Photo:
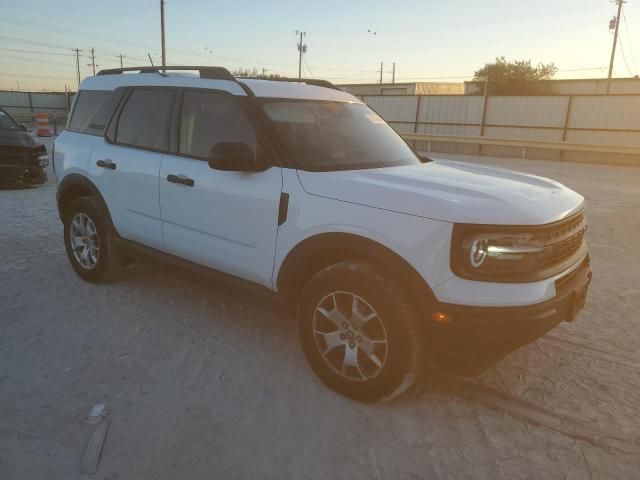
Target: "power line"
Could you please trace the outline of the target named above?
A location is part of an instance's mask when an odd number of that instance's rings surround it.
[[[85,33],[54,27],[44,24],[6,17],[0,17],[0,22],[8,23],[34,29],[49,31],[56,33],[78,37],[95,41],[118,44],[119,45],[128,45],[143,48],[155,48],[154,46],[138,42],[124,41],[122,39],[118,39],[102,36],[98,36],[94,34]]]
[[[64,67],[66,68],[70,65],[63,63],[37,59],[33,58],[25,58],[22,56],[15,56],[10,54],[0,53],[0,57],[8,58],[14,61],[28,63],[32,63],[42,65],[49,65],[59,67]],[[0,75],[2,75],[2,72],[0,72]]]
[[[632,59],[634,67],[634,69],[637,73],[637,65],[635,56],[633,48],[633,44],[631,40],[631,37],[628,26],[624,9],[622,11],[622,16],[625,28],[627,41],[628,41]]]
[[[632,77],[635,75],[628,63],[624,52],[623,42],[620,42],[620,49],[623,60],[623,62],[628,72]]]
[[[83,24],[83,28],[90,27],[102,24],[125,17],[127,17],[139,13],[150,10],[150,9],[155,8],[156,4],[154,1],[154,4],[143,8],[134,10],[115,16],[104,19],[93,23]]]
[[[10,42],[49,48],[56,49],[64,50],[66,51],[70,50],[74,50],[72,46],[69,45],[53,44],[50,43],[15,37],[0,36],[0,39]],[[145,58],[128,55],[128,58],[146,63],[147,59]],[[104,51],[104,54],[117,56],[118,54],[114,51]],[[37,51],[35,50],[29,50],[32,51]]]
[[[0,50],[13,52],[20,53],[34,54],[43,55],[64,56],[68,56],[68,54],[56,52],[39,51],[33,50],[16,49],[0,47]]]
[[[303,62],[310,74],[311,78],[314,78],[314,75],[309,66],[308,63],[305,58],[303,58]]]
[[[71,12],[75,12],[79,9],[87,7],[95,4],[102,1],[103,0],[94,0],[87,3],[85,3],[81,5],[75,6],[72,8],[61,10],[56,12],[49,15],[47,16],[52,17],[53,17],[65,14]]]

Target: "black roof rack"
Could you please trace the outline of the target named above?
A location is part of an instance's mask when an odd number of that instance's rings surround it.
[[[199,71],[200,78],[236,81],[232,74],[224,67],[208,66],[168,66],[164,67],[144,66],[136,67],[116,68],[102,70],[97,73],[97,76],[119,74],[126,72],[153,73],[163,73],[163,71]]]
[[[237,80],[250,79],[289,82],[301,83],[305,83],[311,85],[334,89],[335,90],[341,90],[338,86],[326,80],[321,79],[317,79],[301,78],[302,79],[287,77],[277,77],[269,78],[252,76],[250,77],[236,77],[239,79]]]
[[[127,72],[152,73],[157,73],[161,74],[165,71],[199,71],[200,78],[207,79],[227,80],[236,82],[243,79],[256,79],[273,81],[303,83],[337,90],[341,90],[339,87],[326,80],[319,79],[279,77],[268,78],[260,77],[234,77],[225,67],[209,66],[168,66],[164,67],[158,66],[142,66],[138,67],[131,67],[107,69],[98,72],[97,76],[120,74]]]

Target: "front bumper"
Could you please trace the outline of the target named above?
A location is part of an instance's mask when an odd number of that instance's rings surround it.
[[[588,288],[592,275],[589,258],[587,255],[578,267],[555,281],[556,293],[554,298],[537,304],[517,307],[482,307],[464,306],[441,303],[436,307],[436,311],[446,314],[447,322],[433,321],[431,331],[434,349],[434,362],[440,368],[457,374],[474,376],[481,373],[513,351],[539,338],[563,321],[573,321],[584,305]]]
[[[10,167],[0,166],[0,185],[11,186],[29,185],[42,184],[46,182],[47,178],[45,168],[40,166],[20,167]]]
[[[48,156],[44,147],[30,148],[8,147],[0,148],[0,184],[12,186],[40,184],[44,183],[47,179],[46,170],[48,163]]]

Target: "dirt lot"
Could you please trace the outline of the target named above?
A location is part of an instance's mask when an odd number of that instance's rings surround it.
[[[270,304],[239,291],[147,266],[134,266],[125,278],[113,284],[96,286],[82,282],[68,265],[62,242],[62,227],[56,214],[54,181],[38,189],[0,191],[0,479],[264,479],[459,479],[464,478],[623,479],[640,478],[640,306],[640,169],[537,161],[482,158],[472,160],[528,171],[557,179],[587,196],[591,228],[589,232],[594,278],[585,310],[574,324],[564,324],[540,340],[511,355],[480,378],[467,382],[431,373],[411,393],[389,404],[363,405],[342,398],[325,388],[306,366],[292,323],[274,315]],[[97,476],[79,474],[82,455],[96,427],[84,422],[93,404],[105,403],[111,421]]]

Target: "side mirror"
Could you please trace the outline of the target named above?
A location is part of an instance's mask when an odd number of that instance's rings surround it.
[[[211,168],[224,171],[244,171],[249,172],[258,170],[254,154],[250,147],[244,143],[234,142],[221,142],[212,147],[209,153],[208,159],[208,163]]]

